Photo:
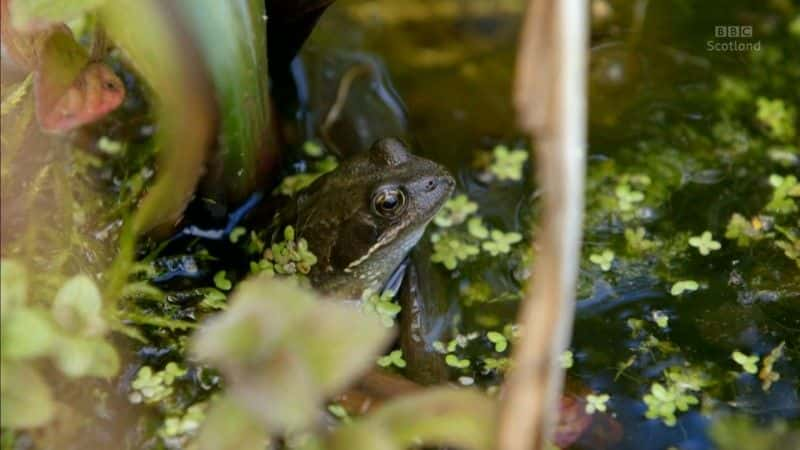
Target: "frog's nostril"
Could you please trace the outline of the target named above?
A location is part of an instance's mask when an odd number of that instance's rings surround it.
[[[436,180],[434,179],[428,179],[425,185],[425,190],[429,192],[433,191],[436,188],[437,184]]]

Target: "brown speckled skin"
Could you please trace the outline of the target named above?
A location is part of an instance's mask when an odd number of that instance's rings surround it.
[[[387,137],[375,143],[369,151],[354,156],[342,162],[337,169],[317,179],[313,184],[296,195],[292,202],[278,214],[276,221],[280,228],[293,224],[298,237],[307,239],[310,250],[319,258],[310,275],[313,285],[327,295],[345,299],[359,299],[365,289],[379,290],[419,239],[428,223],[452,193],[455,181],[444,168],[434,162],[411,154],[403,142]],[[399,188],[406,197],[405,207],[396,217],[388,218],[376,212],[372,201],[375,193],[387,188]]]

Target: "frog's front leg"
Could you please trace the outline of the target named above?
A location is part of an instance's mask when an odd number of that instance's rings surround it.
[[[450,375],[449,370],[444,361],[444,356],[435,350],[433,344],[437,341],[445,341],[449,326],[458,306],[451,303],[446,294],[446,281],[440,272],[430,269],[430,247],[425,239],[412,252],[405,270],[405,275],[399,293],[399,302],[402,308],[400,315],[400,344],[407,364],[406,373],[408,378],[422,385],[429,385],[447,382]]]

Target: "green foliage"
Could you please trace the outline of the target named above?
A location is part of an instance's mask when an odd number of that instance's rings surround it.
[[[650,393],[645,395],[643,399],[648,408],[645,414],[646,418],[653,419],[660,418],[667,426],[673,426],[677,423],[676,412],[687,412],[690,406],[699,403],[696,397],[687,393],[679,386],[675,384],[669,384],[665,386],[659,383],[653,383],[650,390]]]
[[[260,262],[253,266],[253,272],[258,273],[265,273],[271,275],[278,274],[283,275],[308,274],[312,266],[317,263],[317,258],[308,248],[308,243],[304,238],[296,239],[293,226],[288,226],[284,229],[283,236],[284,240],[274,242],[264,253],[264,257]]]
[[[403,358],[402,354],[402,350],[393,350],[387,355],[381,357],[377,360],[377,364],[381,367],[389,367],[394,366],[398,368],[406,368],[406,362]]]
[[[721,248],[721,244],[717,241],[713,240],[712,233],[709,231],[704,231],[701,235],[697,236],[693,236],[689,238],[689,245],[693,247],[697,248],[699,253],[704,256],[710,254],[710,252],[718,250]]]
[[[363,293],[361,305],[363,310],[367,311],[374,314],[380,319],[382,324],[386,327],[392,327],[395,323],[395,319],[401,310],[401,306],[394,301],[395,292],[385,291],[380,294],[368,290]]]
[[[461,241],[455,235],[447,234],[436,234],[432,235],[431,240],[433,243],[433,253],[431,257],[431,262],[440,263],[449,270],[455,269],[461,261],[465,261],[471,257],[477,255],[480,251],[479,247],[475,245]]]
[[[507,146],[499,145],[494,148],[492,152],[493,160],[489,170],[497,179],[503,181],[507,180],[514,181],[518,181],[522,179],[522,172],[524,165],[528,158],[528,152],[523,149],[517,149],[509,150]]]
[[[667,328],[669,320],[669,316],[662,311],[653,311],[652,314],[653,321],[656,323],[659,328]]]
[[[53,318],[66,331],[88,337],[101,335],[106,332],[107,326],[101,315],[102,303],[101,295],[95,283],[87,275],[79,275],[67,281],[57,293],[52,306]]]
[[[610,270],[615,257],[615,255],[613,251],[606,249],[602,253],[598,254],[591,254],[589,258],[591,262],[599,266],[604,271]]]
[[[273,437],[286,436],[293,441],[302,435],[303,448],[334,449],[372,448],[405,448],[410,444],[459,445],[465,448],[488,449],[493,425],[493,405],[485,396],[472,392],[447,389],[425,392],[389,402],[377,411],[359,419],[351,419],[342,407],[329,408],[337,417],[344,418],[343,425],[326,434],[300,433],[313,424],[326,399],[350,383],[357,374],[369,367],[380,349],[387,345],[390,335],[383,326],[351,305],[318,300],[314,293],[298,286],[289,280],[269,277],[252,277],[238,285],[232,295],[228,310],[204,324],[193,338],[192,348],[197,357],[218,367],[226,379],[226,390],[222,395],[211,401],[195,442],[200,449],[263,448]],[[161,432],[173,436],[195,426],[203,414],[198,413],[166,422]],[[395,350],[379,359],[379,366],[405,367],[401,350]],[[153,380],[159,376],[147,371],[145,387],[157,393],[164,389],[169,379]],[[464,425],[470,426],[465,440]],[[383,447],[373,447],[377,441]]]
[[[696,281],[692,280],[681,280],[683,281],[678,281],[673,284],[670,290],[670,294],[674,296],[679,296],[683,294],[683,293],[695,291],[699,289],[699,285]]]
[[[752,374],[756,374],[758,371],[757,364],[760,359],[758,355],[747,355],[737,350],[732,353],[731,356],[734,361],[741,366],[743,370],[747,373]]]
[[[511,232],[505,233],[499,230],[492,230],[490,234],[490,240],[484,241],[482,244],[482,249],[487,252],[492,256],[498,256],[498,255],[510,252],[512,245],[521,241],[522,239],[522,234],[515,232]]]
[[[174,362],[169,362],[164,369],[156,372],[149,366],[142,366],[137,373],[136,377],[131,384],[133,391],[129,396],[130,401],[134,403],[157,403],[173,394],[173,384],[176,379],[185,376],[188,371]]]
[[[154,113],[157,118],[155,147],[159,149],[158,174],[132,218],[117,262],[116,274],[127,273],[125,269],[132,259],[133,238],[160,225],[175,223],[193,194],[196,186],[205,169],[206,149],[212,141],[212,118],[214,114],[214,101],[204,71],[198,70],[198,62],[190,58],[191,53],[182,48],[178,29],[171,25],[169,16],[162,13],[157,3],[151,0],[117,0],[105,3],[97,11],[97,17],[109,36],[131,61],[153,94]],[[120,288],[125,280],[113,280],[112,290]],[[240,86],[240,90],[249,91]]]
[[[766,426],[757,424],[754,419],[742,415],[740,416],[730,416],[716,417],[711,422],[710,435],[715,445],[721,450],[780,450],[800,447],[800,433],[785,421],[777,420]]]
[[[754,217],[750,222],[739,214],[734,212],[727,226],[725,236],[727,239],[736,240],[738,246],[743,247],[749,245],[751,242],[760,240],[764,238],[762,222],[758,217]]]
[[[633,190],[629,184],[623,183],[617,186],[615,193],[620,211],[629,212],[633,210],[636,205],[644,200],[644,194],[639,191]]]
[[[232,282],[228,279],[226,275],[226,271],[223,270],[216,273],[213,280],[215,286],[219,289],[223,291],[229,291],[232,287]]]
[[[296,193],[309,186],[318,178],[323,175],[334,170],[338,165],[337,161],[333,156],[329,156],[317,161],[313,165],[313,170],[306,173],[299,173],[287,176],[282,179],[280,185],[275,189],[274,193],[293,197]]]
[[[475,450],[488,450],[492,448],[496,416],[494,403],[483,395],[474,391],[442,387],[432,389],[409,395],[387,403],[378,410],[351,424],[339,428],[328,438],[326,448],[330,450],[374,449],[379,450],[402,450],[423,444],[430,447],[453,447]]]
[[[506,350],[508,346],[508,340],[504,334],[494,331],[489,331],[486,336],[488,340],[494,344],[494,348],[496,352],[502,352]]]
[[[12,11],[12,19],[14,27],[23,29],[38,25],[44,22],[54,23],[65,22],[78,18],[90,10],[103,5],[107,0],[27,0],[15,2]]]
[[[589,394],[585,397],[587,402],[585,407],[585,411],[589,414],[593,414],[596,412],[607,412],[607,403],[611,397],[607,394]]]
[[[264,2],[256,0],[240,0],[220,2],[216,0],[180,0],[177,4],[203,54],[203,61],[213,80],[216,101],[220,112],[220,126],[218,156],[213,161],[210,184],[214,186],[224,186],[226,198],[214,198],[220,200],[240,201],[245,198],[257,187],[264,168],[272,164],[278,150],[271,124],[267,70],[266,31],[263,20],[265,13]],[[207,195],[215,196],[213,190]]]
[[[268,446],[268,436],[262,424],[256,416],[234,399],[226,396],[221,396],[212,401],[206,413],[206,418],[200,428],[196,441],[199,450],[262,450]]]
[[[463,369],[467,368],[471,365],[471,361],[469,359],[465,359],[459,358],[455,353],[451,353],[446,355],[445,359],[445,363],[449,366],[454,368]]]
[[[800,186],[797,179],[793,174],[785,177],[774,174],[769,177],[769,183],[774,189],[772,197],[769,203],[764,208],[766,211],[778,214],[788,214],[799,211],[795,198],[800,198]]]
[[[440,227],[448,227],[461,224],[471,215],[475,213],[478,209],[477,203],[470,201],[468,197],[462,193],[449,199],[442,207],[434,218],[434,223]]]
[[[42,358],[50,358],[63,375],[74,378],[86,376],[111,377],[118,371],[120,363],[116,350],[103,337],[108,328],[102,314],[102,298],[94,282],[86,275],[78,275],[67,280],[57,292],[49,310],[33,304],[29,300],[28,274],[25,268],[17,262],[5,259],[0,263],[2,307],[2,317],[0,321],[2,356],[2,389],[3,427],[16,428],[29,428],[45,425],[54,415],[54,403],[51,389],[38,371],[35,363]]]
[[[796,135],[796,131],[795,126],[797,113],[795,108],[786,104],[783,100],[777,99],[771,100],[760,96],[756,101],[757,110],[756,115],[757,120],[765,127],[769,137],[782,142],[791,142]]]
[[[559,357],[559,364],[563,369],[567,369],[571,368],[574,364],[574,357],[573,352],[569,350],[565,350]]]
[[[232,295],[228,310],[203,326],[194,338],[193,348],[198,357],[217,366],[232,384],[227,395],[256,417],[271,430],[278,432],[301,429],[309,425],[325,397],[338,391],[356,374],[370,366],[378,351],[386,344],[389,334],[382,325],[348,305],[317,301],[314,294],[287,281],[258,276],[240,283]],[[307,333],[310,326],[315,333]]]
[[[624,232],[628,250],[635,253],[643,253],[653,249],[659,245],[655,241],[646,239],[646,231],[644,227],[637,227],[636,229],[626,228]]]

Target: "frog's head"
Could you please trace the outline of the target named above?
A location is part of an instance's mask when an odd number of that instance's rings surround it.
[[[453,191],[455,181],[444,168],[434,162],[411,154],[404,143],[394,138],[385,138],[376,142],[370,150],[343,161],[336,170],[321,177],[298,195],[294,215],[294,224],[299,236],[308,240],[310,250],[319,257],[311,278],[318,287],[329,292],[351,295],[367,288],[379,289],[421,237],[425,228]]]

